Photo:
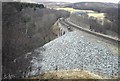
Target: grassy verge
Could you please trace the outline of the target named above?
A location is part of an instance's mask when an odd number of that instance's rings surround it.
[[[76,69],[72,70],[62,70],[56,71],[52,71],[45,73],[42,74],[31,78],[29,79],[102,79],[104,78],[100,76],[89,72],[88,71],[78,70],[74,70]]]

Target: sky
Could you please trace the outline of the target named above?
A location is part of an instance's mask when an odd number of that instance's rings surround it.
[[[118,0],[19,0],[24,2],[28,1],[26,2],[44,2],[48,1],[59,2],[68,2],[72,3],[79,2],[107,2],[118,3],[120,1]],[[16,1],[17,1],[18,0],[16,0]]]
[[[49,0],[52,1],[65,2],[69,2],[73,3],[76,2],[107,2],[118,3],[120,1],[118,0]]]

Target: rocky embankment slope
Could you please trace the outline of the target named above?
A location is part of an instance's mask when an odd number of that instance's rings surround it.
[[[81,36],[78,33],[80,32],[74,31],[72,32],[66,33],[66,34],[44,45],[44,46],[37,49],[30,53],[28,54],[36,54],[31,61],[31,68],[30,72],[28,72],[27,76],[35,76],[46,72],[58,70],[63,70],[78,69],[90,71],[92,73],[109,78],[113,78],[113,77],[117,76],[118,72],[118,57],[113,55],[111,51],[109,49],[98,43],[91,42],[88,38]]]

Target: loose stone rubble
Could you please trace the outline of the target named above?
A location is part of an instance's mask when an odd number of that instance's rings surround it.
[[[46,44],[42,47],[35,50],[33,53],[37,53],[37,56],[32,58],[31,64],[31,68],[32,68],[30,72],[28,72],[28,76],[31,76],[40,74],[46,72],[54,70],[61,70],[61,69],[65,70],[74,69],[81,69],[86,70],[91,72],[102,76],[102,75],[106,77],[111,78],[118,75],[118,57],[112,54],[112,52],[107,48],[99,43],[94,43],[92,40],[92,42],[87,38],[81,35],[79,35],[77,31],[73,31],[73,32],[66,33],[66,34]],[[40,50],[43,49],[45,50]]]

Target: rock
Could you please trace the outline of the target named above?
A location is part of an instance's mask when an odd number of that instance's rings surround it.
[[[116,76],[114,75],[118,74],[118,57],[112,54],[112,52],[107,48],[99,43],[95,43],[92,41],[91,41],[86,37],[80,36],[78,32],[77,31],[73,31],[73,32],[66,33],[66,34],[44,45],[43,48],[45,48],[45,50],[40,52],[36,58],[34,59],[33,57],[32,67],[35,68],[42,68],[39,71],[35,69],[33,69],[30,73],[29,72],[30,76],[35,75],[39,73],[43,73],[48,71],[55,70],[57,66],[57,71],[58,70],[62,70],[61,69],[65,70],[74,69],[81,69],[86,70],[99,75],[101,76],[105,76],[110,78]],[[39,60],[41,57],[41,55],[43,55],[42,60],[39,61]],[[39,52],[39,49],[38,50]]]

